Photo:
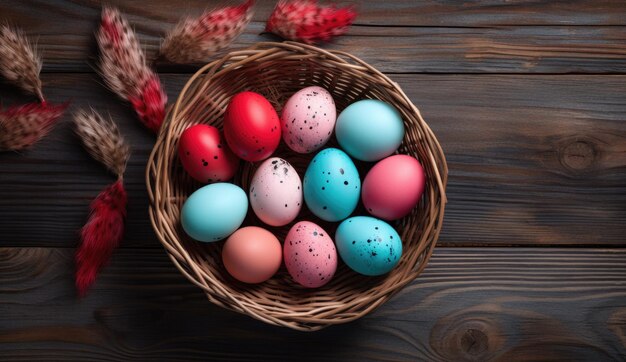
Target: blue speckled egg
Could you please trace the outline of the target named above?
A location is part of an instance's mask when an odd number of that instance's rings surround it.
[[[378,100],[367,99],[353,103],[343,110],[337,119],[335,129],[337,139],[341,147],[352,157],[364,161],[377,161],[393,154],[401,144],[405,131],[401,115],[393,106]]]
[[[394,228],[382,220],[367,216],[357,216],[344,220],[338,227],[335,234],[335,240],[337,249],[342,259],[350,268],[359,273],[370,276],[381,275],[387,273],[395,267],[399,261],[402,253],[402,243],[400,237]]]
[[[181,211],[181,221],[183,228],[187,234],[198,241],[209,242],[217,241],[225,238],[237,230],[244,220],[248,209],[248,201],[245,192],[239,187],[233,184],[227,183],[216,183],[202,187],[191,194],[184,204]]]
[[[359,200],[361,187],[361,183],[357,169],[348,155],[344,152],[335,148],[328,148],[319,152],[312,160],[305,173],[303,185],[305,202],[308,207],[315,215],[324,220],[333,222],[342,220],[349,216],[355,209]]]

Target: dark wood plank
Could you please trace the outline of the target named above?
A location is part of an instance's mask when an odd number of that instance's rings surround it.
[[[626,39],[626,26],[595,26],[575,27],[566,22],[554,20],[560,26],[538,26],[456,27],[455,17],[463,17],[464,11],[477,17],[476,23],[468,22],[472,26],[483,23],[480,19],[492,18],[494,13],[502,14],[494,18],[506,19],[506,13],[499,12],[511,5],[519,16],[525,8],[528,13],[552,7],[554,13],[569,14],[556,11],[569,5],[551,5],[547,2],[520,3],[501,5],[486,1],[473,5],[455,5],[451,2],[437,5],[424,2],[401,1],[396,4],[385,2],[365,2],[361,18],[364,24],[350,28],[349,34],[324,47],[330,49],[338,49],[350,52],[366,60],[383,72],[472,73],[626,73],[626,51],[623,46]],[[100,3],[93,1],[61,1],[53,2],[12,0],[0,2],[0,21],[7,20],[24,28],[28,34],[35,38],[44,55],[44,71],[60,71],[65,72],[92,71],[96,52],[94,33],[99,19]],[[186,2],[184,7],[170,1],[159,1],[154,5],[138,2],[118,2],[139,34],[149,57],[154,57],[162,36],[182,15],[198,12],[208,5],[203,1]],[[231,48],[238,48],[248,46],[260,41],[277,40],[275,36],[258,36],[264,29],[264,15],[249,25],[245,32]],[[423,27],[399,26],[404,16],[413,18],[416,13],[435,22],[433,26]],[[618,7],[608,1],[604,7],[588,7],[616,19],[626,19],[626,6],[621,8],[624,17],[598,10]],[[160,72],[187,72],[191,68],[159,63]],[[442,17],[431,17],[431,11],[420,12],[422,7],[441,8]],[[261,2],[259,14],[269,14],[273,2]],[[378,19],[387,19],[389,26],[370,26],[365,24],[378,23]],[[447,23],[443,14],[453,14],[451,23]],[[577,4],[573,9],[587,9]]]
[[[88,296],[81,300],[75,297],[72,281],[72,250],[28,248],[1,248],[0,256],[0,354],[7,360],[221,360],[225,361],[278,360],[439,361],[619,361],[626,355],[626,250],[507,248],[438,248],[423,275],[375,312],[353,323],[333,327],[314,333],[303,333],[266,325],[245,316],[226,311],[210,304],[199,290],[178,273],[162,250],[119,250]]]
[[[516,0],[503,2],[498,0],[483,0],[461,3],[454,0],[426,1],[402,0],[380,1],[365,1],[345,0],[337,3],[348,5],[356,5],[359,15],[356,21],[356,25],[427,26],[482,26],[505,25],[599,25],[603,26],[626,25],[626,10],[620,0],[597,0],[592,3],[584,0],[576,0],[561,2],[545,0]],[[135,15],[138,21],[141,17],[152,17],[163,22],[171,22],[182,16],[197,14],[206,8],[216,7],[225,4],[234,4],[238,1],[226,0],[186,0],[183,6],[176,2],[165,0],[153,0],[148,2],[112,0],[107,3],[120,7],[124,11]],[[86,0],[71,1],[63,0],[46,1],[42,0],[4,0],[0,3],[5,6],[7,17],[33,19],[39,16],[45,18],[50,15],[59,16],[78,16],[91,13],[100,6],[100,1]],[[258,0],[253,20],[265,23],[277,1],[272,0]]]
[[[626,232],[626,138],[626,104],[623,95],[626,90],[626,76],[550,76],[397,75],[393,77],[420,108],[442,144],[450,166],[447,209],[440,245],[624,245]],[[77,239],[76,231],[85,220],[88,202],[113,178],[99,165],[89,159],[69,129],[69,114],[52,134],[34,149],[20,154],[0,153],[0,246],[41,246],[72,247]],[[130,196],[128,223],[125,246],[160,247],[153,234],[147,216],[147,197],[144,184],[144,169],[154,138],[135,121],[131,110],[99,84],[99,79],[94,74],[48,74],[44,76],[45,90],[52,100],[59,102],[71,99],[73,108],[90,105],[112,114],[133,146],[133,154],[127,170],[126,181]],[[172,101],[187,79],[187,75],[164,75],[163,79]],[[1,98],[6,104],[15,101],[18,97],[11,96]],[[10,94],[12,89],[0,88],[0,95]]]

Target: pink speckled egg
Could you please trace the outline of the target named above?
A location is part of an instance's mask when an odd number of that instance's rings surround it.
[[[252,209],[261,221],[272,226],[282,226],[287,224],[294,220],[300,211],[303,200],[303,193],[301,180],[296,170],[292,167],[290,163],[281,158],[275,157],[268,159],[261,164],[256,171],[251,182],[249,192],[249,198]]]
[[[326,89],[316,86],[312,86],[303,89],[297,92],[289,98],[283,109],[281,120],[282,135],[285,142],[293,151],[300,153],[311,153],[321,148],[330,138],[334,128],[336,120],[336,110],[335,103],[331,95]]]
[[[315,288],[323,286],[331,280],[337,268],[337,254],[334,243],[328,234],[319,226],[311,222],[306,221],[302,221],[293,225],[286,237],[284,244],[283,251],[285,264],[289,273],[295,281],[303,286],[310,288]]]

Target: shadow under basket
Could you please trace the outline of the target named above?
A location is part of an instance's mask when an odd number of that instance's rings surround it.
[[[241,51],[234,51],[202,68],[190,78],[167,116],[150,157],[146,175],[150,204],[149,214],[155,233],[176,266],[189,280],[204,290],[210,301],[218,305],[253,317],[267,323],[305,331],[315,331],[330,325],[345,323],[359,318],[376,309],[420,274],[432,253],[442,226],[446,198],[447,166],[441,146],[419,112],[395,82],[363,61],[345,52],[324,50],[311,46],[293,42],[274,43],[266,42]],[[192,240],[184,232],[180,223],[180,210],[187,197],[202,185],[188,176],[178,160],[178,143],[181,133],[193,124],[204,123],[222,129],[223,114],[231,97],[242,91],[253,91],[262,94],[274,104],[280,115],[280,106],[296,91],[311,85],[324,86],[333,96],[339,113],[348,105],[360,99],[378,99],[393,105],[402,115],[407,132],[398,152],[416,157],[423,165],[426,175],[425,192],[420,202],[407,217],[392,223],[403,240],[403,254],[397,266],[387,274],[376,278],[356,274],[340,261],[334,278],[322,288],[307,289],[294,282],[283,265],[277,274],[266,282],[256,285],[241,284],[229,275],[222,264],[221,253],[223,242],[203,243]],[[302,176],[312,155],[297,155],[282,144],[274,155],[287,159]],[[255,167],[252,163],[243,162],[233,181],[246,191]],[[336,225],[323,223],[304,208],[296,221],[308,220],[319,224],[333,236]],[[281,228],[268,228],[282,240],[293,223]],[[250,209],[244,225],[262,225]],[[362,180],[371,164],[358,163]],[[366,214],[361,206],[353,215]]]

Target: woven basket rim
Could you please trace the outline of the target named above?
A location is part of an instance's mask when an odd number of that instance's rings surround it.
[[[149,214],[151,224],[159,240],[166,250],[173,263],[187,279],[204,290],[211,302],[221,306],[253,317],[268,323],[305,331],[318,330],[329,325],[348,322],[367,314],[381,305],[416,277],[423,269],[432,253],[440,232],[446,203],[445,189],[447,182],[448,169],[443,151],[433,132],[423,119],[419,110],[410,100],[398,85],[385,75],[359,58],[342,51],[321,49],[314,46],[293,42],[261,42],[245,49],[233,51],[205,65],[190,77],[168,113],[149,158],[146,174],[146,184],[150,203]],[[410,255],[413,265],[408,265],[413,268],[397,278],[384,293],[361,303],[356,303],[358,308],[351,303],[314,303],[316,307],[309,311],[279,311],[280,302],[270,302],[262,295],[259,303],[243,299],[215,280],[177,238],[176,225],[168,224],[163,210],[167,208],[167,190],[161,187],[165,181],[169,186],[168,175],[159,170],[168,170],[168,159],[162,154],[176,148],[178,117],[196,104],[188,99],[201,99],[202,94],[197,92],[202,83],[207,87],[211,80],[259,60],[289,59],[319,59],[330,67],[339,67],[346,72],[358,72],[360,77],[388,90],[394,101],[402,104],[414,117],[410,120],[418,123],[419,136],[415,143],[426,143],[425,160],[432,170],[427,176],[432,185],[428,198],[430,203],[426,231],[420,237],[419,248]]]

